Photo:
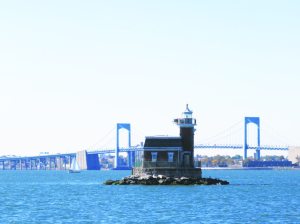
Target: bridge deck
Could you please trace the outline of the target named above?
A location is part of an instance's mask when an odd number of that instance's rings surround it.
[[[10,157],[4,156],[0,157],[0,162],[6,160],[27,160],[45,158],[69,157],[73,157],[76,156],[76,153],[65,153],[61,154],[49,154],[45,155],[29,156],[20,156]],[[195,145],[194,148],[197,149],[242,149],[245,147],[242,145]],[[87,151],[88,154],[106,154],[111,153],[111,154],[115,153],[115,149],[97,149],[99,150]],[[288,150],[288,147],[278,146],[260,146],[259,150]],[[140,151],[144,149],[140,147],[132,147],[130,148],[122,148],[121,147],[120,152],[139,151]],[[253,149],[257,151],[258,147],[252,146],[248,146],[248,149]]]

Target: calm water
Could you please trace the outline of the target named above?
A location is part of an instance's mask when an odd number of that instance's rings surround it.
[[[232,184],[228,186],[105,186],[101,184],[106,179],[117,179],[129,175],[130,171],[88,171],[73,175],[63,171],[0,171],[0,223],[300,223],[300,171],[238,171],[213,170],[204,171],[204,175],[229,180]]]

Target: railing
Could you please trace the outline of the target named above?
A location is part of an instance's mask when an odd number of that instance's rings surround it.
[[[174,119],[174,122],[177,124],[191,124],[196,125],[196,119],[192,118],[176,118],[178,119]]]
[[[178,163],[176,162],[159,161],[154,162],[150,161],[143,161],[143,167],[146,168],[150,168],[154,167],[159,168],[174,168],[178,166]]]

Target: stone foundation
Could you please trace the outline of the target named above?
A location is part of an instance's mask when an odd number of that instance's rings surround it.
[[[103,184],[108,185],[228,185],[229,183],[228,181],[218,180],[220,179],[206,178],[196,178],[180,177],[182,178],[169,177],[161,175],[156,176],[154,175],[146,175],[140,176],[136,175],[132,175],[119,180],[108,180]]]
[[[178,178],[183,177],[196,178],[200,178],[202,177],[202,173],[201,168],[180,168],[182,167],[174,168],[148,168],[136,167],[132,169],[132,175],[140,176],[147,175],[152,175],[156,176],[161,175],[169,177],[176,177]]]

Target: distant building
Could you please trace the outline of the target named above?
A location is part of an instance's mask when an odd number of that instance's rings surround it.
[[[194,135],[196,120],[192,116],[192,112],[187,105],[185,110],[182,114],[181,118],[174,119],[174,123],[178,125],[180,129],[180,136],[176,137],[160,136],[154,136],[146,137],[143,149],[144,150],[136,152],[135,165],[133,169],[133,174],[141,175],[145,174],[154,175],[161,175],[177,177],[201,177],[201,168],[194,168]]]
[[[293,164],[297,164],[300,165],[299,163],[300,161],[300,148],[299,146],[297,147],[289,147],[288,152],[288,160],[292,161]]]

